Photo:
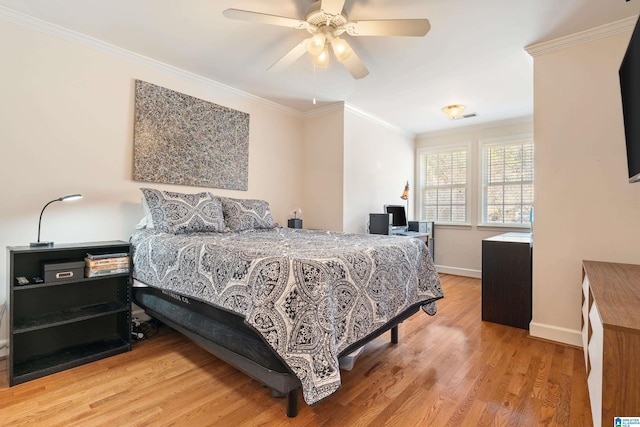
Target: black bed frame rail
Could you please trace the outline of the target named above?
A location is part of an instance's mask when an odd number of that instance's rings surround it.
[[[153,310],[143,307],[148,314],[188,337],[201,347],[252,378],[269,387],[274,395],[286,396],[286,415],[291,418],[296,417],[298,412],[298,391],[301,387],[300,381],[292,372],[286,373],[277,372],[267,368],[244,356],[234,352],[185,328]],[[340,353],[339,357],[346,356],[391,329],[391,343],[398,344],[398,325],[417,312],[423,303],[420,303],[409,308],[377,330],[349,346]]]

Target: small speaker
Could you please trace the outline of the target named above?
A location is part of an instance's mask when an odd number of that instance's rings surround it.
[[[392,225],[392,218],[390,214],[384,213],[369,213],[369,234],[378,234],[389,235]]]

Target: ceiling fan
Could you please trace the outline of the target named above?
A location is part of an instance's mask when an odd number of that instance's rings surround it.
[[[226,18],[242,20],[306,30],[310,33],[311,37],[304,40],[288,52],[269,68],[270,72],[285,69],[307,52],[313,56],[315,65],[327,67],[329,58],[329,44],[331,46],[335,56],[346,68],[355,79],[361,79],[368,75],[369,71],[345,39],[340,37],[345,33],[351,36],[425,36],[431,27],[428,19],[397,19],[381,20],[349,21],[343,9],[345,0],[318,0],[309,6],[304,20],[237,9],[226,9],[223,13]]]

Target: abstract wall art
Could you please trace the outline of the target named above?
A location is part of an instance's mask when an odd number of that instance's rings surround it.
[[[133,180],[137,181],[196,186],[247,191],[248,184],[249,114],[176,92],[144,81],[135,80],[135,100]]]

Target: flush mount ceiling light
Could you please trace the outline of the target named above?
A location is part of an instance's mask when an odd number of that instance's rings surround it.
[[[443,107],[442,110],[450,119],[454,120],[461,116],[466,106],[459,104],[455,105],[451,105]]]

